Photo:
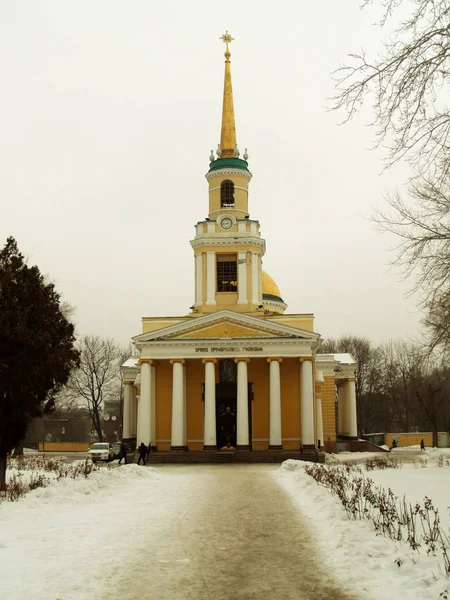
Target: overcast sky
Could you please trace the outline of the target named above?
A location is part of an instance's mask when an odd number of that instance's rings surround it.
[[[268,247],[263,266],[276,280],[290,312],[315,312],[316,330],[325,338],[350,333],[367,336],[376,343],[389,339],[418,337],[421,317],[416,299],[404,297],[409,285],[388,265],[395,240],[375,231],[369,220],[375,206],[383,207],[385,194],[401,188],[409,173],[403,164],[383,173],[383,151],[370,151],[375,132],[369,128],[370,106],[353,122],[339,126],[344,115],[326,111],[327,98],[334,93],[331,73],[348,54],[363,47],[374,53],[380,49],[381,32],[374,24],[374,9],[359,11],[360,0],[308,2],[247,0],[243,2],[128,0],[1,0],[0,5],[0,162],[0,245],[12,234],[25,254],[55,281],[58,289],[75,308],[78,333],[112,337],[124,344],[140,331],[140,316],[186,315],[194,299],[194,260],[189,241],[194,237],[194,224],[208,215],[207,173],[209,152],[219,143],[224,61],[222,35],[227,28],[236,40],[230,46],[238,145],[248,149],[251,173],[249,204],[251,218],[258,219]]]

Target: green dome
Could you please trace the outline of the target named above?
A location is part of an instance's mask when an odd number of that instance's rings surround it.
[[[284,300],[279,296],[274,295],[270,294],[263,293],[262,296],[263,300],[270,301],[274,301],[284,303]]]
[[[228,158],[219,158],[214,161],[210,163],[210,171],[212,171],[224,168],[235,168],[244,170],[248,171],[248,164],[245,160],[234,157],[230,157]]]

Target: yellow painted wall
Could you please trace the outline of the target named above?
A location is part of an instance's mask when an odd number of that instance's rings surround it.
[[[186,386],[187,390],[186,396],[187,414],[187,430],[188,450],[195,451],[199,451],[203,450],[203,442],[193,442],[188,440],[203,440],[204,434],[203,430],[204,422],[204,403],[202,399],[202,384],[204,383],[205,367],[201,360],[189,360],[186,368],[187,384]]]
[[[184,333],[174,337],[173,339],[192,339],[221,338],[254,338],[275,337],[271,334],[258,329],[239,325],[226,321],[209,327],[205,327],[189,332]]]
[[[300,364],[298,358],[284,358],[280,366],[281,386],[281,414],[282,428],[283,448],[286,450],[296,450],[300,449],[300,441],[285,441],[286,438],[300,438],[301,434],[300,394]]]
[[[303,315],[289,315],[277,316],[270,315],[265,318],[284,325],[313,332],[314,330],[314,314],[305,314]]]
[[[89,449],[92,444],[88,442],[40,442],[38,445],[38,450],[45,452],[85,452]]]
[[[162,451],[170,450],[172,406],[172,366],[168,360],[166,361],[158,361],[156,367],[156,430],[157,450]],[[167,442],[162,442],[157,440],[170,440]]]
[[[180,323],[187,320],[187,317],[162,318],[160,317],[142,317],[142,333],[146,333],[174,325]]]
[[[398,446],[403,447],[416,445],[420,445],[420,441],[423,439],[426,447],[432,447],[432,432],[419,432],[417,433],[394,433],[386,434],[384,443],[391,448],[393,439],[395,437],[398,441]]]
[[[260,253],[261,249],[259,247],[251,246],[247,244],[241,244],[237,241],[235,244],[225,247],[226,254],[233,254],[239,252],[251,252]],[[224,253],[224,247],[214,245],[204,246],[200,248],[195,249],[194,253],[196,254],[202,252],[204,253],[209,252],[213,252],[217,254],[221,254]]]
[[[232,174],[221,174],[223,175],[212,176],[209,180],[209,212],[210,214],[216,211],[227,212],[232,213],[236,210],[242,211],[248,214],[248,179],[243,176]],[[235,186],[234,197],[235,202],[234,207],[221,207],[220,192],[220,185],[225,180],[229,180],[233,181]]]
[[[266,359],[251,359],[248,365],[248,381],[253,383],[252,424],[252,438],[267,439],[267,441],[253,441],[252,445],[252,449],[256,451],[261,450],[267,450],[269,445],[269,411],[270,393],[269,386],[270,382],[269,365]]]

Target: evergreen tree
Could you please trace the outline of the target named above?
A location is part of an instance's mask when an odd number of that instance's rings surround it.
[[[6,456],[24,437],[30,420],[53,411],[55,395],[67,381],[71,370],[79,363],[79,354],[75,347],[74,326],[67,319],[61,307],[60,298],[52,283],[47,283],[37,266],[28,266],[18,249],[16,241],[11,236],[0,253],[0,492],[6,490]]]

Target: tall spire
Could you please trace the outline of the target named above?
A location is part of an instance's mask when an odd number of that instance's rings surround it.
[[[236,142],[236,135],[234,111],[230,59],[231,54],[227,45],[235,39],[227,32],[219,38],[226,43],[225,60],[225,67],[224,88],[223,101],[222,118],[221,137],[220,144],[221,158],[228,157],[236,157],[235,151],[237,147]]]

